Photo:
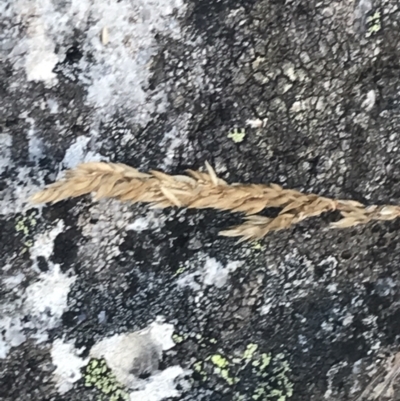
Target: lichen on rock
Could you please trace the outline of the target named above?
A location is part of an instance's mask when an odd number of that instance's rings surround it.
[[[210,210],[152,210],[142,204],[134,206],[106,200],[94,202],[86,196],[36,208],[26,201],[31,195],[83,161],[119,162],[147,171],[155,169],[174,175],[188,169],[199,170],[207,160],[226,182],[271,183],[336,199],[354,199],[366,204],[399,204],[399,100],[398,60],[400,7],[396,1],[281,1],[259,0],[240,1],[163,0],[155,1],[45,0],[4,0],[0,4],[0,398],[9,401],[83,401],[114,396],[153,401],[172,399],[182,401],[269,400],[291,401],[399,398],[395,380],[398,364],[399,235],[399,222],[381,222],[334,232],[323,229],[336,219],[335,215],[309,219],[254,244],[238,244],[217,235],[220,230],[239,223],[241,217]],[[228,137],[233,127],[247,127],[244,135]],[[265,217],[276,217],[273,209]]]

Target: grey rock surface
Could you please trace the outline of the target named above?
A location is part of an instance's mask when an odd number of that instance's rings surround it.
[[[145,205],[133,206],[112,201],[92,202],[89,196],[35,208],[26,201],[30,195],[82,161],[96,160],[120,162],[145,170],[153,168],[176,174],[212,163],[220,177],[230,182],[278,183],[286,187],[373,204],[400,203],[400,3],[392,0],[246,0],[2,0],[0,4],[0,399],[7,401],[165,400],[200,401],[256,400],[292,401],[400,400],[396,379],[399,367],[400,311],[400,222],[394,221],[336,231],[326,229],[334,214],[308,220],[286,231],[275,233],[256,244],[236,244],[234,240],[218,236],[218,231],[240,221],[240,216],[208,210],[151,210]],[[245,134],[242,141],[235,142],[234,130]]]

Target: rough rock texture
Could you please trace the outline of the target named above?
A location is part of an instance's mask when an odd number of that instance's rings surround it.
[[[142,169],[159,168],[171,173],[202,167],[207,159],[225,181],[278,183],[287,187],[370,203],[400,203],[400,79],[400,7],[398,1],[348,0],[217,0],[2,0],[0,8],[0,396],[5,401],[124,399],[141,400],[262,400],[287,401],[378,399],[400,400],[395,378],[399,366],[400,312],[400,223],[396,221],[337,231],[325,229],[334,215],[306,221],[287,231],[272,234],[259,243],[236,245],[234,240],[218,237],[218,231],[238,221],[237,216],[212,211],[152,210],[111,201],[93,202],[87,197],[36,208],[25,202],[30,194],[84,160],[107,160],[126,163]],[[234,142],[233,129],[245,130],[243,142]],[[247,120],[261,120],[260,128],[249,127]]]

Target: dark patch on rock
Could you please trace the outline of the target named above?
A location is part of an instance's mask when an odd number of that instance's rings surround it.
[[[79,243],[79,239],[81,235],[81,231],[76,228],[77,227],[72,226],[61,233],[57,236],[54,242],[54,249],[53,253],[52,262],[60,264],[62,272],[69,270],[73,266],[76,261],[78,255]]]
[[[52,366],[48,363],[49,357],[46,351],[38,349],[31,344],[27,344],[17,349],[13,350],[10,360],[6,365],[2,361],[0,365],[0,396],[6,401],[13,401],[22,398],[26,400],[41,400],[50,399],[52,395],[56,395],[54,388],[49,376],[53,370]]]

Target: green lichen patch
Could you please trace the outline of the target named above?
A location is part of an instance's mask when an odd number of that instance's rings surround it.
[[[25,215],[21,215],[16,218],[15,223],[15,228],[16,232],[21,234],[22,238],[23,248],[22,253],[25,253],[33,244],[33,240],[32,235],[34,234],[34,230],[37,224],[37,220],[36,218],[37,212],[34,210],[28,211]]]
[[[254,354],[257,350],[259,345],[251,343],[249,344],[248,344],[245,351],[244,350],[243,358],[248,360],[252,358]]]
[[[381,16],[381,12],[377,10],[377,11],[373,12],[367,19],[366,24],[367,22],[367,30],[366,37],[370,37],[376,35],[382,29]]]
[[[253,395],[253,400],[261,399],[257,394],[264,392],[265,394],[265,399],[269,399],[279,401],[285,401],[293,395],[293,385],[289,379],[288,375],[290,372],[290,367],[283,354],[278,354],[272,358],[271,355],[261,354],[260,359],[260,364],[256,373],[257,376],[261,378],[260,383]]]
[[[293,395],[293,385],[290,380],[289,376],[290,372],[290,367],[283,354],[274,355],[260,351],[258,344],[253,343],[249,343],[241,353],[234,356],[228,355],[222,352],[209,355],[203,360],[195,362],[192,367],[195,373],[194,379],[199,380],[205,385],[212,387],[222,387],[225,394],[232,393],[232,400],[237,401],[246,400],[250,399],[256,401],[260,400],[277,401],[285,401]]]
[[[245,129],[238,129],[236,128],[234,129],[228,133],[228,138],[232,139],[234,143],[240,143],[244,140],[246,133]]]
[[[181,266],[176,270],[175,275],[177,276],[185,272],[187,268],[185,266]]]
[[[177,344],[184,342],[186,340],[186,336],[175,333],[172,336],[172,340]]]
[[[254,241],[252,244],[252,249],[255,250],[260,251],[265,249],[265,245],[264,245],[259,241]]]
[[[125,401],[129,400],[129,396],[122,384],[118,382],[115,376],[108,367],[104,359],[91,359],[88,364],[84,369],[83,376],[86,387],[95,387],[101,394],[99,400],[104,401]]]
[[[215,354],[210,357],[211,362],[217,367],[221,369],[227,367],[229,364],[226,358],[219,354]]]

